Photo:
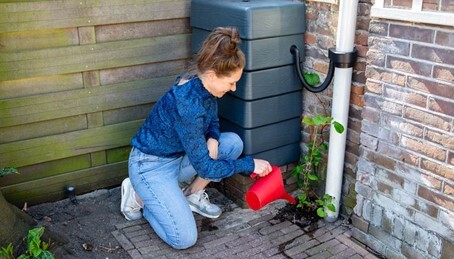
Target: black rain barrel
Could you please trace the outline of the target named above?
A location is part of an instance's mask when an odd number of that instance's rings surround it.
[[[244,140],[244,154],[268,160],[273,164],[279,166],[298,161],[300,152],[302,100],[301,85],[296,74],[290,49],[291,45],[295,45],[300,49],[304,49],[305,15],[305,3],[291,0],[193,0],[191,4],[192,50],[196,54],[203,41],[214,28],[219,27],[233,26],[239,29],[241,41],[241,48],[245,54],[247,62],[241,79],[237,85],[237,91],[229,93],[219,100],[219,115],[221,119],[221,131],[234,131]]]

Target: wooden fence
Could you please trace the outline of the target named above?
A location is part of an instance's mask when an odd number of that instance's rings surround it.
[[[0,179],[0,190],[10,202],[20,205],[25,202],[33,204],[65,198],[65,187],[70,184],[75,185],[78,194],[101,188],[118,185],[127,174],[127,160],[129,153],[129,142],[158,98],[170,87],[177,75],[184,71],[191,56],[190,45],[189,0],[88,0],[18,1],[0,0],[0,167],[10,166],[19,168],[20,175],[10,175]]]

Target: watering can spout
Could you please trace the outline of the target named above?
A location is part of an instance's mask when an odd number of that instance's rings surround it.
[[[296,204],[297,202],[292,196],[287,193],[285,193],[285,195],[281,198],[286,200],[293,204]]]
[[[257,210],[263,207],[269,203],[279,199],[285,199],[291,203],[296,204],[296,200],[289,194],[285,190],[281,170],[277,166],[272,166],[272,171],[266,176],[257,179],[257,181],[251,186],[246,194],[246,200],[250,208],[254,210]],[[251,178],[257,176],[256,174],[251,174]]]

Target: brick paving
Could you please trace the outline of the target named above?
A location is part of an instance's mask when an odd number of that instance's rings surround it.
[[[293,222],[274,219],[277,212],[285,205],[285,201],[277,201],[258,211],[254,211],[238,207],[214,189],[208,189],[212,202],[220,204],[224,212],[219,219],[209,219],[196,215],[196,219],[199,230],[199,236],[196,245],[186,250],[175,250],[159,239],[147,222],[143,219],[116,225],[116,229],[112,233],[121,245],[133,259],[150,258],[266,258],[369,258],[379,258],[364,246],[351,238],[351,226],[340,219],[332,224],[321,220],[316,223],[302,228]]]

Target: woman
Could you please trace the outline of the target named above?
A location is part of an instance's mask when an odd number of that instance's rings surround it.
[[[236,91],[236,85],[242,74],[245,63],[245,56],[238,46],[239,34],[236,28],[216,28],[203,43],[196,60],[197,74],[178,77],[175,84],[155,105],[142,126],[131,141],[132,149],[129,160],[129,177],[122,182],[121,210],[126,219],[133,220],[143,217],[139,209],[143,209],[143,214],[159,237],[175,249],[184,249],[194,245],[197,239],[197,229],[192,211],[210,218],[218,218],[222,211],[218,206],[211,204],[204,190],[211,180],[217,182],[236,173],[254,172],[261,176],[267,175],[272,169],[267,161],[249,157],[239,158],[243,148],[243,141],[234,133],[220,133],[216,99],[221,97],[229,91]],[[196,176],[187,189],[181,190],[178,184],[191,179]]]

